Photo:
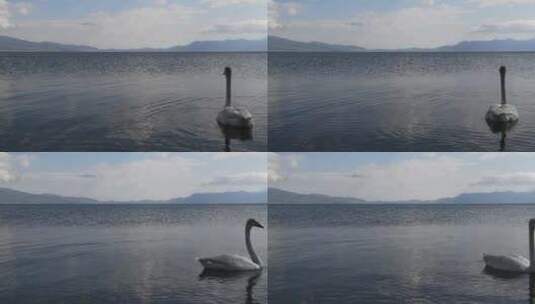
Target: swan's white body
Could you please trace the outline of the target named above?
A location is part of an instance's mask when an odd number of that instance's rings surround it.
[[[225,106],[225,108],[219,113],[217,117],[217,121],[220,125],[235,128],[251,128],[253,124],[252,119],[252,115],[248,110],[231,106]]]
[[[490,106],[485,118],[490,123],[504,124],[517,122],[519,119],[519,113],[514,105],[507,104],[506,97],[505,79],[506,73],[506,69],[503,65],[500,70],[501,99],[502,100],[501,104],[495,104]]]
[[[529,222],[529,249],[530,257],[529,259],[519,255],[508,255],[504,256],[483,254],[483,259],[486,266],[491,269],[496,271],[516,273],[530,273],[533,271],[531,266],[534,258],[535,252],[534,248],[535,244],[534,234],[535,228],[535,219],[531,219]]]
[[[500,123],[510,123],[515,122],[519,120],[519,113],[514,105],[506,104],[495,104],[491,105],[486,115],[486,120],[493,122]]]
[[[251,271],[257,271],[263,268],[262,262],[256,254],[252,246],[250,238],[250,232],[253,226],[254,227],[264,228],[255,219],[249,219],[246,224],[245,231],[245,235],[246,247],[249,254],[250,258],[237,255],[221,255],[213,257],[203,258],[198,258],[198,261],[201,263],[205,270],[212,271],[234,272]]]
[[[508,272],[512,272],[525,273],[530,271],[530,261],[526,258],[522,256],[518,255],[514,255],[500,256],[483,254],[483,259],[486,266],[492,269],[500,271]]]
[[[248,258],[242,256],[236,255],[222,255],[209,258],[199,258],[198,260],[202,265],[205,269],[209,270],[222,271],[251,271],[260,270],[262,267],[254,262]]]
[[[226,80],[226,100],[224,109],[219,113],[217,117],[217,121],[220,125],[224,127],[250,129],[253,125],[253,121],[251,113],[247,109],[239,108],[235,107],[231,105],[231,87],[232,71],[230,67],[226,67],[224,73]]]

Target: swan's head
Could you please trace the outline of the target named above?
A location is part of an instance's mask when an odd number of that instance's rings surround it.
[[[249,219],[246,224],[247,227],[255,227],[259,228],[264,229],[264,226],[259,223],[254,219]]]
[[[506,71],[506,67],[505,66],[501,66],[499,69],[499,71],[501,75],[505,75]]]
[[[224,76],[229,77],[232,75],[232,69],[229,67],[225,67],[223,74]]]

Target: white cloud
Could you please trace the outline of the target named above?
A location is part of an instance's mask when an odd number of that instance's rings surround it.
[[[270,183],[274,183],[279,182],[284,180],[284,177],[282,176],[281,169],[281,158],[279,154],[275,153],[269,153],[268,160],[268,182]]]
[[[464,190],[467,186],[465,178],[459,178],[459,173],[464,165],[463,162],[455,158],[442,156],[442,157],[411,159],[395,163],[378,165],[374,164],[368,165],[361,168],[353,174],[359,178],[350,181],[346,181],[347,186],[353,187],[360,197],[364,197],[373,200],[400,200],[417,199],[426,200],[449,196]]]
[[[451,5],[437,4],[433,1],[421,1],[419,5],[386,11],[366,11],[355,14],[350,17],[333,19],[326,14],[326,18],[304,19],[281,18],[279,5],[275,4],[270,9],[270,28],[275,34],[302,41],[322,41],[334,43],[351,44],[371,48],[379,48],[434,47],[457,42],[462,39],[469,30],[465,22],[465,10]]]
[[[247,172],[230,175],[222,175],[214,177],[211,181],[204,184],[207,186],[214,186],[218,187],[222,186],[226,187],[231,186],[265,186],[267,183],[267,179],[268,177],[266,172]]]
[[[291,162],[283,163],[279,158],[275,166],[270,160],[271,172],[277,172],[271,186],[302,193],[316,193],[337,196],[348,196],[373,201],[431,200],[446,197],[454,196],[460,193],[473,190],[473,186],[480,178],[482,174],[488,174],[487,170],[483,172],[473,170],[471,162],[452,155],[431,155],[417,154],[416,157],[390,162],[372,163],[361,165],[355,170],[332,171],[325,169],[318,171],[301,170],[297,168],[291,168]],[[351,166],[350,161],[347,166]]]
[[[120,164],[102,164],[88,170],[89,174],[95,175],[97,178],[88,180],[85,184],[74,180],[74,194],[82,193],[86,196],[97,197],[101,199],[116,200],[137,200],[141,198],[162,199],[167,199],[191,193],[197,189],[199,181],[195,181],[191,178],[193,171],[198,164],[193,160],[184,158],[178,155],[151,158]],[[78,187],[88,187],[85,191]]]
[[[528,186],[535,188],[535,172],[517,172],[513,173],[499,174],[489,176],[485,176],[473,184],[476,186],[505,187],[509,187],[511,186],[515,187]]]
[[[533,34],[535,31],[535,19],[529,19],[525,20],[513,20],[502,22],[489,24],[485,24],[478,26],[475,30],[476,33],[501,34]]]
[[[250,5],[254,4],[261,3],[266,0],[204,0],[201,2],[212,8],[216,8],[221,7],[236,5]]]
[[[0,184],[13,182],[19,179],[20,175],[17,164],[18,160],[9,154],[5,152],[0,152]]]
[[[33,6],[31,3],[25,2],[20,2],[13,4],[15,11],[19,14],[24,15],[28,15],[33,10]]]
[[[267,186],[266,157],[261,153],[243,154],[240,158],[236,157],[221,159],[213,155],[180,153],[147,153],[141,157],[125,154],[125,159],[121,161],[92,160],[94,154],[83,155],[91,163],[81,165],[75,162],[70,166],[61,166],[57,167],[56,163],[44,163],[33,154],[11,154],[0,154],[0,183],[9,182],[10,188],[33,193],[50,193],[67,196],[87,197],[102,200],[127,201],[144,200],[165,200],[178,197],[182,197],[201,192],[238,191],[254,191],[265,190]],[[56,162],[63,156],[59,153],[54,157]]]
[[[210,153],[213,160],[218,160],[222,161],[231,160],[244,159],[253,158],[258,160],[259,161],[266,162],[267,158],[266,154],[261,152],[241,152],[221,153],[218,152],[214,153]]]
[[[5,0],[0,0],[0,28],[6,29],[2,34],[32,41],[51,41],[70,44],[87,45],[103,48],[119,48],[168,47],[185,44],[198,40],[226,39],[230,37],[253,39],[267,36],[267,22],[265,14],[258,18],[258,7],[245,7],[244,12],[254,13],[237,15],[222,14],[218,8],[227,5],[242,3],[246,3],[261,5],[260,1],[216,1],[212,3],[213,7],[206,7],[199,3],[189,4],[176,4],[182,2],[166,0],[155,0],[143,6],[136,6],[117,11],[93,11],[77,18],[66,16],[62,18],[27,18],[17,19],[15,23],[10,18],[9,13],[16,10],[21,14],[29,13],[32,7],[24,3],[12,5],[10,10]]]
[[[7,0],[0,0],[0,29],[5,29],[11,26],[10,19],[10,13],[8,4]]]
[[[369,12],[360,14],[354,17],[352,24],[357,37],[363,36],[367,40],[362,42],[368,45],[373,45],[378,48],[395,48],[400,46],[423,47],[432,47],[459,41],[462,37],[462,33],[464,28],[463,21],[463,12],[461,9],[445,5],[422,5],[424,6],[406,8],[390,12]]]
[[[302,159],[302,154],[296,153],[269,153],[268,160],[268,181],[271,183],[276,183],[284,181],[290,176],[300,167],[300,163]]]
[[[268,19],[270,29],[279,29],[283,27],[280,19],[284,16],[295,16],[299,14],[303,7],[302,4],[294,2],[278,2],[274,0],[268,0]]]
[[[488,7],[506,5],[514,5],[531,4],[535,4],[535,0],[469,0],[469,2],[477,5],[480,7]]]
[[[252,34],[265,34],[267,31],[267,19],[252,19],[250,20],[246,20],[238,21],[230,23],[223,23],[211,25],[205,29],[205,32],[209,33],[224,34],[229,35]]]
[[[13,27],[9,29],[4,34],[33,41],[51,41],[65,43],[88,45],[104,48],[160,47],[167,47],[175,45],[179,42],[180,31],[184,32],[191,20],[198,12],[191,8],[175,4],[159,5],[134,8],[117,12],[107,12],[101,11],[92,13],[79,19],[60,19],[24,20],[19,22]]]
[[[85,168],[79,172],[75,170],[59,170],[33,171],[29,170],[13,187],[18,190],[36,193],[52,193],[60,195],[88,197],[103,200],[115,200],[120,201],[150,199],[167,199],[190,194],[199,188],[201,181],[195,177],[195,170],[199,164],[194,160],[189,159],[176,155],[165,156],[152,154],[150,158],[119,163],[103,163]]]

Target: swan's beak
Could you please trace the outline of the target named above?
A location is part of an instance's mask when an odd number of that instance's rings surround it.
[[[264,229],[264,226],[258,223],[257,224],[256,226],[259,228]]]

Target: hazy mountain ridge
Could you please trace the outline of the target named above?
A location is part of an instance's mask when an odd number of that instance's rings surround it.
[[[504,52],[508,51],[515,52],[524,52],[535,51],[535,39],[524,40],[504,39],[473,41],[463,41],[453,45],[448,45],[435,48],[414,48],[392,49],[367,49],[359,46],[334,44],[319,42],[302,42],[276,36],[268,36],[267,38],[254,40],[240,39],[196,41],[186,45],[179,45],[168,48],[110,49],[101,49],[89,46],[64,44],[51,42],[33,42],[5,36],[0,36],[0,51],[54,52],[266,52],[269,48],[270,52],[396,52]]]
[[[509,51],[514,52],[524,52],[535,51],[535,39],[525,40],[503,39],[472,41],[463,41],[453,45],[448,45],[435,48],[412,48],[390,49],[369,49],[358,46],[348,45],[340,45],[317,42],[300,42],[274,36],[269,36],[268,41],[269,51],[290,52],[298,51],[305,52],[505,52]]]
[[[431,49],[437,51],[452,52],[508,52],[506,51],[524,52],[535,51],[535,39],[525,40],[504,39],[502,40],[476,41],[464,41],[454,45],[449,46],[445,46],[433,49]]]
[[[273,188],[269,188],[268,193],[268,201],[272,203],[297,204],[526,204],[535,203],[535,192],[510,192],[472,193],[464,193],[454,197],[448,198],[443,198],[435,200],[411,200],[389,201],[369,201],[361,199],[348,197],[338,197],[326,195],[314,194],[302,194]]]
[[[362,52],[367,51],[366,49],[361,47],[350,45],[343,45],[333,44],[318,42],[304,42],[296,41],[280,37],[274,36],[268,36],[268,47],[270,52]]]
[[[434,201],[437,203],[444,203],[467,204],[526,204],[535,203],[535,192],[515,192],[510,191],[506,192],[477,193],[464,193],[452,198],[447,198],[441,199]]]
[[[186,204],[262,204],[267,202],[267,192],[230,192],[208,193],[196,193],[186,197],[175,198],[168,200],[150,200],[128,201],[102,201],[80,197],[72,197],[49,194],[36,194],[4,188],[0,188],[0,204],[120,204]]]
[[[369,49],[358,46],[348,45],[341,45],[316,42],[300,42],[274,36],[269,36],[268,42],[269,51],[290,52],[381,52],[509,52],[530,52],[535,51],[535,38],[527,40],[503,39],[488,40],[462,41],[453,45],[449,45],[433,48],[412,48],[390,49]]]
[[[243,52],[265,52],[267,49],[267,39],[256,40],[252,40],[238,39],[236,40],[208,41],[197,41],[184,46],[178,46],[167,49],[167,51],[186,52],[200,52],[207,51],[230,52],[238,51]]]
[[[32,51],[55,52],[91,52],[98,51],[98,49],[93,47],[87,46],[72,45],[49,42],[32,42],[20,39],[10,37],[6,36],[0,36],[0,51],[26,51],[30,52]]]
[[[0,51],[46,52],[265,52],[267,49],[267,39],[251,40],[240,39],[230,40],[208,41],[199,41],[193,42],[187,45],[180,46],[180,45],[167,48],[150,48],[128,49],[101,49],[89,46],[83,46],[64,44],[49,42],[33,42],[6,36],[0,36]]]
[[[355,198],[345,197],[335,197],[326,195],[318,194],[303,194],[287,191],[282,190],[274,188],[268,188],[268,201],[271,203],[277,203],[300,204],[323,204],[327,203],[338,204],[361,204],[368,203],[367,201]]]

